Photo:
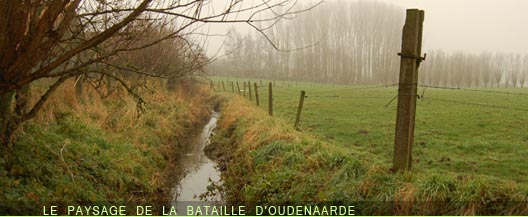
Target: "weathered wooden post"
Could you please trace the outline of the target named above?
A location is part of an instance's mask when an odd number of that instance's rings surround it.
[[[252,101],[252,93],[251,88],[252,90],[251,86],[251,82],[249,80],[248,83],[248,89],[249,93],[248,91],[249,95],[249,100]]]
[[[255,94],[256,104],[258,106],[259,106],[259,102],[258,89],[257,83],[254,83]]]
[[[236,84],[239,96],[240,94],[241,96],[241,92],[240,87],[238,82],[237,80]]]
[[[231,80],[232,93],[235,93],[234,84],[233,80],[232,82]]]
[[[246,96],[246,91],[247,93],[246,88],[246,83],[244,80],[243,85],[243,93],[244,99]]]
[[[214,86],[212,79],[210,82],[210,86],[213,90],[214,91],[216,92],[216,90]]]
[[[408,9],[406,13],[406,20],[403,29],[402,46],[402,50],[399,54],[401,59],[398,96],[397,119],[395,133],[393,168],[395,170],[410,170],[412,163],[412,150],[414,133],[415,121],[417,85],[418,79],[418,68],[421,61],[425,59],[421,57],[422,32],[424,17],[424,11],[416,9]]]
[[[302,90],[300,96],[298,108],[296,116],[295,123],[294,125],[295,129],[299,129],[299,123],[302,110],[305,96],[305,92],[306,91]]]
[[[223,80],[222,83],[223,90],[225,93],[226,90],[225,85]]]
[[[272,116],[273,116],[273,96],[272,91],[273,93],[272,88],[272,82],[269,82],[269,105],[268,103],[269,111],[269,115]]]

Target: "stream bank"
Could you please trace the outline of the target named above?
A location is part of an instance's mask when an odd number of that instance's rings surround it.
[[[16,135],[10,171],[5,167],[6,162],[0,160],[0,183],[1,187],[0,202],[0,215],[43,215],[42,206],[57,205],[64,208],[68,205],[131,205],[146,205],[169,204],[170,199],[170,190],[174,185],[173,178],[170,187],[166,187],[167,171],[173,159],[179,152],[179,145],[193,129],[206,123],[213,107],[211,93],[206,85],[194,84],[175,91],[167,91],[160,89],[151,94],[144,95],[145,102],[149,102],[148,108],[139,116],[136,108],[137,104],[134,99],[117,94],[103,99],[93,90],[87,90],[82,103],[68,95],[52,95],[36,118],[24,124]],[[73,89],[73,83],[65,83],[57,92],[66,92]],[[57,214],[65,214],[65,210],[61,209]]]
[[[204,117],[204,123],[195,125],[195,130],[188,134],[177,142],[178,153],[176,153],[170,167],[167,168],[167,174],[171,174],[166,180],[166,185],[170,190],[170,194],[167,195],[166,204],[179,215],[185,215],[187,206],[220,205],[222,200],[220,190],[222,185],[221,178],[221,172],[219,171],[217,162],[207,154],[205,150],[210,144],[210,138],[214,133],[218,119],[220,118],[220,103],[224,100],[220,95],[216,95],[210,98],[209,108],[211,109],[210,115]]]
[[[255,107],[252,103],[239,96],[233,96],[223,103],[222,116],[218,122],[218,129],[209,148],[220,164],[222,175],[225,203],[230,206],[244,205],[248,208],[246,214],[251,215],[255,206],[306,205],[342,204],[356,206],[356,215],[474,215],[527,215],[526,200],[528,196],[526,189],[507,181],[492,179],[484,176],[448,174],[422,170],[409,173],[392,173],[389,164],[379,160],[379,156],[365,151],[359,151],[338,145],[318,138],[308,133],[295,130],[292,124],[278,118],[271,117],[262,109]]]
[[[187,204],[200,202],[210,204],[217,204],[221,199],[220,195],[211,191],[209,186],[221,185],[220,172],[217,168],[217,164],[214,162],[205,154],[204,149],[210,142],[210,137],[213,133],[218,119],[220,115],[218,112],[213,111],[210,120],[203,128],[200,133],[195,135],[193,139],[189,140],[182,150],[183,155],[180,159],[179,165],[182,169],[181,174],[181,179],[177,180],[177,184],[173,189],[173,197],[171,201],[171,205],[177,208],[178,213],[184,213]]]

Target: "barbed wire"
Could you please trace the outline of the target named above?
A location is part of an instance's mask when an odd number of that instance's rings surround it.
[[[485,93],[513,95],[528,96],[528,93],[520,93],[499,91],[474,89],[451,87],[447,87],[428,85],[408,84],[411,85],[417,85],[417,87],[425,88],[423,93],[421,95],[417,93],[416,96],[420,99],[425,100],[438,101],[457,104],[471,106],[476,106],[488,108],[499,109],[511,110],[516,111],[528,111],[528,109],[518,108],[500,105],[487,104],[481,103],[454,100],[426,97],[424,95],[426,88],[441,89],[463,91],[481,92]],[[345,88],[341,88],[334,90],[328,90],[311,92],[307,92],[306,95],[309,98],[327,98],[350,99],[391,99],[385,106],[386,108],[399,97],[397,95],[393,97],[381,96],[362,96],[332,95],[316,95],[322,93],[342,92],[352,90],[358,90],[373,89],[397,86],[401,84],[397,83],[394,83],[392,84],[361,87]],[[274,86],[274,92],[284,93],[292,90],[286,90],[281,86]],[[298,96],[291,95],[293,96],[282,96],[279,98],[286,99],[297,99]],[[260,85],[257,87],[263,88],[267,88],[269,85]]]
[[[521,111],[528,111],[528,109],[517,108],[505,106],[497,105],[483,104],[479,103],[467,102],[451,100],[442,99],[434,98],[426,97],[428,98],[424,98],[421,100],[429,100],[446,102],[458,104],[474,106],[486,107],[500,109],[512,110]]]
[[[317,98],[337,98],[341,99],[352,98],[356,98],[373,99],[390,99],[390,97],[374,96],[347,96],[329,95],[325,95],[327,96],[321,95],[306,95],[309,99],[310,97]]]
[[[517,95],[521,95],[528,96],[528,93],[520,93],[508,92],[500,91],[484,90],[472,89],[464,88],[450,87],[446,87],[427,85],[417,85],[420,87],[427,88],[442,89],[453,90],[466,91],[481,92],[497,94]]]
[[[456,87],[437,86],[433,85],[426,85],[412,84],[408,84],[411,85],[417,85],[417,87],[427,88],[440,89],[452,90],[467,91],[482,92],[487,93],[500,94],[517,95],[528,96],[528,93],[524,93],[506,92],[502,91],[484,90],[466,88]],[[335,92],[351,90],[372,89],[387,87],[397,86],[400,84],[398,83],[392,83],[394,84],[382,85],[371,86],[363,87],[344,88],[340,88],[333,90],[327,90],[312,92],[310,93],[318,93]],[[273,87],[281,88],[292,87],[290,82],[290,85],[282,85],[282,82],[278,82],[277,81],[278,85],[273,85]],[[266,84],[261,84],[263,85],[259,85],[256,87],[262,88],[266,88],[269,86]],[[354,82],[356,84],[367,83],[369,82]],[[228,80],[227,85],[231,84]],[[297,85],[292,85],[295,86]]]
[[[373,89],[389,87],[397,86],[399,84],[395,83],[392,83],[394,84],[380,85],[372,86],[362,87],[344,88],[333,90],[328,90],[320,91],[310,92],[311,94],[324,93],[336,92],[352,90],[356,90]]]

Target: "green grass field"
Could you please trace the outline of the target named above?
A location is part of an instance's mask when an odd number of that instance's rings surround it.
[[[528,109],[528,89],[478,89],[479,91],[455,90],[432,88],[419,88],[418,93],[423,96],[417,103],[416,125],[413,152],[413,173],[428,172],[448,173],[455,176],[459,174],[471,174],[485,176],[492,180],[513,181],[524,186],[528,186]],[[274,115],[293,125],[301,90],[306,90],[306,96],[300,124],[301,131],[314,135],[321,140],[352,150],[356,153],[370,153],[378,159],[371,159],[390,167],[392,162],[397,100],[391,101],[397,94],[397,86],[383,87],[371,85],[335,86],[298,82],[276,81],[274,88]],[[259,84],[260,108],[265,111],[268,107],[268,89],[266,80],[260,87],[260,80],[251,80]],[[217,86],[219,81],[246,81],[250,79],[241,79],[212,77],[216,90],[222,91],[222,86]],[[225,82],[226,92],[231,92],[230,82]],[[498,92],[514,93],[516,94],[504,94]],[[244,87],[240,82],[240,88]],[[491,105],[483,106],[475,104]]]

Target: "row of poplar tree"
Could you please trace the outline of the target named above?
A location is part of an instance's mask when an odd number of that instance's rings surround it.
[[[400,59],[397,55],[401,47],[401,31],[405,17],[405,9],[387,3],[372,1],[330,1],[313,9],[277,23],[266,30],[265,36],[259,32],[238,33],[234,28],[230,30],[225,44],[226,56],[208,67],[209,73],[217,75],[261,78],[283,80],[297,80],[341,84],[367,83],[378,84],[389,84],[398,82]],[[479,54],[459,52],[449,53],[437,50],[426,51],[427,59],[421,65],[419,78],[421,83],[428,85],[459,87],[522,87],[527,83],[528,67],[528,55],[483,52]]]

